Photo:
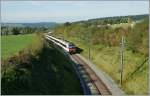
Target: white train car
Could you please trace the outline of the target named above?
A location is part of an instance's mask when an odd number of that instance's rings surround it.
[[[54,37],[50,35],[46,35],[46,38],[56,44],[62,48],[67,52],[72,53],[76,53],[76,47],[73,43],[62,40]]]

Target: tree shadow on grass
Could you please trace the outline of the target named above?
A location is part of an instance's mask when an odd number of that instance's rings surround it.
[[[36,56],[31,56],[29,61],[28,64],[21,64],[23,63],[17,61],[21,57],[16,57],[17,62],[16,60],[13,64],[18,64],[13,67],[14,68],[9,67],[5,68],[8,69],[5,71],[11,71],[9,72],[4,72],[7,73],[3,75],[2,80],[2,94],[17,95],[41,95],[53,95],[72,94],[82,94],[80,87],[79,82],[74,71],[71,69],[73,69],[71,64],[69,62],[65,56],[58,51],[53,48],[51,48],[48,46],[47,46],[42,49],[42,51]],[[72,83],[72,86],[68,86],[67,84],[71,85]]]

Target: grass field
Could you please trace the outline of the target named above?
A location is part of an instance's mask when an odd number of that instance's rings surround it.
[[[134,72],[138,67],[139,66],[145,61],[146,57],[145,57],[142,55],[137,53],[133,53],[129,50],[125,50],[124,56],[125,54],[124,61],[125,65],[124,66],[123,80],[123,85],[121,86],[120,83],[120,52],[119,47],[107,47],[100,44],[99,45],[91,46],[91,60],[95,65],[96,63],[97,67],[104,71],[106,73],[114,79],[116,83],[118,83],[119,87],[120,85],[127,95],[128,94],[138,94],[142,95],[144,94],[148,94],[148,61],[141,67],[140,67],[138,71]],[[69,37],[70,41],[74,42],[77,46],[83,49],[83,51],[84,52],[80,53],[88,59],[88,45],[84,42],[81,39],[80,41],[74,38],[70,38]],[[134,74],[131,77],[131,75],[133,72]]]
[[[30,46],[30,45],[34,39],[35,38],[35,34],[30,34],[26,35],[13,35],[5,36],[1,36],[1,55],[2,59],[5,59],[15,54],[16,54],[21,50],[29,46]]]

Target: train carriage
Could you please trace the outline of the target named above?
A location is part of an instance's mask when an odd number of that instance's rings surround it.
[[[74,53],[76,53],[76,46],[71,42],[64,40],[59,39],[54,37],[51,35],[46,35],[46,38],[50,40],[54,43],[61,47],[62,48],[67,52],[71,54]]]

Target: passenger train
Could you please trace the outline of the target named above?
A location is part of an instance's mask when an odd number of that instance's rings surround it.
[[[50,34],[46,35],[46,38],[59,46],[65,50],[65,51],[71,53],[69,54],[76,53],[76,46],[71,42],[64,40],[63,40],[59,38],[59,39],[54,37]]]

